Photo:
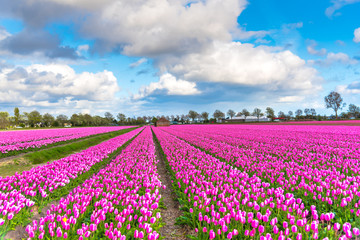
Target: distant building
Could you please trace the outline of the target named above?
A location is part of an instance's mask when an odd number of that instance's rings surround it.
[[[170,121],[163,117],[161,117],[157,122],[156,120],[155,126],[158,127],[166,126],[170,126]]]
[[[234,117],[231,119],[226,119],[225,122],[230,123],[234,122],[232,123],[249,122],[270,122],[271,120],[271,118],[264,117],[260,117],[258,118],[255,116],[247,116],[247,117],[243,115],[241,116]]]

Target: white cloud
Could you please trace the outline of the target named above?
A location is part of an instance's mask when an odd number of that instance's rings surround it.
[[[200,54],[195,53],[184,56],[174,61],[169,60],[165,65],[160,67],[165,69],[174,75],[185,80],[195,82],[202,81],[228,83],[261,88],[271,91],[278,90],[308,92],[316,91],[320,89],[319,83],[321,80],[316,70],[307,66],[305,61],[300,58],[289,51],[280,51],[276,48],[268,47],[255,47],[251,44],[242,44],[238,42],[232,42],[230,43],[216,43],[212,48],[205,52]]]
[[[357,43],[359,43],[360,41],[360,28],[358,28],[354,30],[354,37],[353,41]]]
[[[82,56],[85,51],[86,53],[89,49],[89,45],[85,44],[86,45],[79,45],[77,48],[76,52],[78,56]]]
[[[239,34],[237,22],[237,18],[247,3],[245,0],[236,0],[220,1],[216,0],[200,1],[192,1],[192,5],[185,5],[191,1],[167,0],[139,0],[137,1],[112,1],[108,4],[104,4],[103,7],[92,13],[82,30],[85,35],[92,38],[99,39],[107,44],[111,48],[119,45],[124,46],[123,53],[132,56],[145,56],[150,57],[168,53],[178,53],[199,51],[207,44],[215,40],[222,41],[232,41],[232,32]]]
[[[325,10],[325,14],[330,18],[335,14],[338,14],[339,16],[339,13],[336,13],[336,11],[347,5],[348,5],[360,2],[360,0],[331,0],[332,5]]]
[[[139,60],[135,62],[130,64],[129,66],[132,68],[138,67],[139,66],[143,63],[147,62],[147,59],[146,58],[143,58],[139,59]]]
[[[314,64],[325,67],[328,67],[332,65],[337,63],[344,64],[348,64],[353,65],[358,63],[358,61],[356,59],[350,58],[347,54],[343,53],[336,53],[330,52],[329,54],[328,52],[326,59],[320,60],[311,60],[307,61],[311,64]]]
[[[337,86],[336,91],[340,92],[339,93],[351,95],[352,94],[360,94],[360,83],[359,81],[355,81],[347,85],[341,85]]]
[[[315,49],[317,45],[316,41],[312,40],[308,40],[310,41],[306,41],[308,42],[307,49],[308,53],[310,53],[312,55],[322,56],[326,55],[327,51],[325,48],[323,48],[319,50],[317,50]]]
[[[10,33],[6,31],[6,29],[0,26],[0,41],[7,38],[8,37],[12,35]]]
[[[284,97],[280,97],[278,100],[278,102],[284,103],[288,103],[301,102],[303,100],[304,100],[305,97],[301,96],[286,96]]]
[[[160,76],[159,82],[153,82],[148,85],[149,86],[144,86],[139,90],[139,94],[135,95],[133,99],[140,99],[153,94],[159,91],[163,91],[168,95],[183,95],[181,96],[190,95],[195,95],[200,93],[200,91],[196,88],[196,84],[195,83],[186,81],[181,79],[177,79],[172,75],[167,73]]]
[[[96,102],[98,105],[104,102],[113,100],[119,89],[116,79],[112,72],[106,71],[95,73],[83,72],[78,74],[70,67],[66,65],[54,64],[43,65],[41,64],[36,64],[25,67],[20,67],[14,68],[8,67],[3,69],[0,73],[0,85],[7,88],[0,88],[0,97],[3,103],[16,104],[24,106],[55,106],[59,107],[59,103],[63,100],[70,100],[75,104],[82,102]]]

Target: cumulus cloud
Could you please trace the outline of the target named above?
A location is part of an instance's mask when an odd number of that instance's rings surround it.
[[[189,95],[195,95],[200,93],[200,91],[196,88],[196,84],[195,83],[186,81],[181,79],[177,79],[172,75],[168,73],[161,75],[158,82],[153,82],[148,85],[149,86],[144,86],[139,90],[139,94],[134,95],[134,99],[140,99],[151,95],[160,93],[164,93],[167,95],[180,95],[184,96]]]
[[[336,90],[341,93],[346,94],[360,94],[360,81],[355,81],[347,85],[339,85]]]
[[[254,86],[263,87],[269,90],[287,90],[312,91],[319,90],[319,83],[321,80],[316,70],[306,65],[306,62],[288,50],[284,51],[280,51],[276,48],[268,47],[255,47],[251,44],[242,44],[238,42],[233,42],[229,43],[215,43],[213,47],[207,51],[200,54],[195,53],[184,56],[179,59],[175,60],[164,61],[166,65],[161,66],[174,75],[187,81],[199,82],[203,81],[228,83],[246,86]]]
[[[324,67],[328,67],[332,65],[337,63],[344,64],[353,65],[358,63],[357,59],[351,58],[346,54],[344,53],[336,53],[330,52],[329,54],[328,52],[326,59],[314,60],[310,60],[309,63],[318,65]]]
[[[60,46],[60,39],[56,36],[41,30],[37,31],[26,30],[14,35],[8,35],[1,40],[1,32],[0,35],[0,50],[8,54],[25,55],[30,55],[35,53],[39,53],[49,58],[63,58],[76,59],[80,57],[77,54],[75,49],[67,46]]]
[[[120,90],[117,81],[112,72],[106,71],[95,73],[84,72],[78,74],[70,67],[66,65],[51,64],[47,65],[36,64],[25,67],[20,67],[14,68],[8,67],[3,69],[0,73],[0,85],[7,87],[0,89],[0,96],[2,103],[17,104],[24,106],[49,106],[53,105],[57,106],[61,101],[70,100],[73,102],[97,102],[97,104],[114,99],[115,93]]]
[[[256,47],[251,44],[243,44],[234,40],[253,38],[261,38],[269,33],[265,31],[248,31],[237,24],[237,19],[247,4],[247,0],[138,0],[134,1],[116,0],[107,0],[103,2],[92,0],[41,0],[37,1],[19,0],[22,4],[10,3],[17,6],[7,10],[25,21],[30,21],[29,25],[35,27],[41,26],[41,21],[28,19],[31,11],[35,13],[36,2],[50,6],[39,8],[51,10],[60,5],[59,12],[67,16],[72,16],[81,36],[95,41],[90,51],[107,52],[119,52],[128,56],[139,57],[139,61],[132,63],[130,67],[140,66],[149,58],[158,70],[159,80],[141,88],[139,92],[134,98],[143,99],[161,95],[189,98],[193,96],[199,96],[212,90],[199,88],[208,82],[207,89],[219,85],[243,88],[252,88],[253,92],[276,92],[278,101],[289,101],[302,94],[313,94],[321,89],[320,83],[322,79],[314,68],[308,66],[305,61],[290,51],[283,48],[267,47],[262,46]],[[50,22],[62,16],[57,14],[40,13],[40,16],[35,16],[45,22]],[[282,26],[284,31],[303,27],[301,22]],[[70,96],[79,97],[79,93],[67,92]],[[45,99],[45,95],[38,95],[37,99]],[[30,78],[34,84],[36,84],[35,78]],[[74,18],[75,13],[79,13],[78,18]],[[57,75],[52,76],[55,80]],[[59,94],[53,92],[49,94]],[[41,79],[40,75],[36,77]]]
[[[358,28],[354,30],[354,36],[353,41],[357,43],[359,43],[360,41],[360,28]]]
[[[83,26],[82,31],[87,37],[103,40],[98,44],[102,44],[106,47],[112,46],[113,48],[119,45],[123,46],[123,53],[127,55],[152,57],[169,53],[176,54],[199,51],[207,44],[215,40],[224,41],[231,41],[232,37],[231,32],[237,32],[237,18],[246,5],[246,1],[242,0],[216,1],[218,0],[198,1],[194,1],[190,4],[187,4],[191,1],[184,1],[174,0],[170,1],[164,0],[141,0],[137,1],[115,1],[105,5],[101,11],[95,11]]]
[[[312,55],[322,56],[326,55],[327,51],[325,48],[319,49],[321,50],[316,50],[317,43],[315,42],[317,41],[312,40],[308,40],[307,43],[307,49],[308,53],[310,53]]]
[[[332,5],[328,7],[325,11],[325,13],[329,18],[333,16],[335,14],[340,14],[335,12],[337,11],[343,7],[347,5],[348,5],[360,2],[360,0],[331,0]]]

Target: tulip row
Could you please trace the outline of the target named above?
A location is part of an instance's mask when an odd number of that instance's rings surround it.
[[[47,164],[33,168],[20,174],[16,174],[13,176],[8,176],[4,178],[0,177],[0,210],[2,214],[0,218],[0,232],[4,232],[9,226],[13,226],[19,223],[23,217],[21,213],[28,217],[29,208],[35,204],[41,207],[51,195],[56,195],[57,191],[60,191],[72,182],[77,180],[79,177],[84,175],[91,170],[93,166],[100,164],[107,158],[124,144],[138,134],[144,128],[139,128],[89,148],[80,152]]]
[[[161,225],[161,216],[159,210],[159,204],[161,197],[159,191],[162,186],[156,167],[155,148],[150,128],[147,127],[107,166],[82,184],[74,189],[56,205],[52,205],[45,216],[38,221],[34,222],[26,228],[30,238],[39,239],[108,239],[145,239],[154,240],[160,237],[157,231]]]
[[[126,128],[130,128],[132,126],[122,126],[118,127],[96,127],[76,128],[72,128],[41,130],[34,130],[14,131],[10,131],[0,132],[0,153],[5,156],[7,156],[9,152],[20,151],[31,148],[40,148],[52,144],[73,140],[90,136],[109,132],[118,131]]]
[[[223,160],[210,155],[171,134],[167,133],[173,130],[168,128],[161,130],[155,127],[154,131],[159,141],[172,173],[177,193],[185,211],[180,221],[188,224],[196,230],[198,239],[294,239],[350,239],[355,235],[359,235],[359,229],[347,222],[342,224],[335,221],[335,214],[331,212],[320,212],[315,204],[307,207],[306,198],[296,196],[285,188],[275,187],[269,182],[263,180],[257,175],[239,169]]]
[[[199,147],[241,170],[251,174],[255,174],[263,181],[269,182],[272,187],[280,188],[304,200],[305,207],[317,206],[318,211],[335,213],[335,220],[343,223],[348,221],[354,224],[360,215],[360,178],[359,174],[360,170],[358,159],[360,159],[360,142],[359,127],[297,126],[263,126],[229,125],[227,126],[214,126],[212,130],[204,126],[194,127],[181,127],[166,129],[166,131],[179,137],[194,145]],[[360,226],[360,221],[356,224]]]

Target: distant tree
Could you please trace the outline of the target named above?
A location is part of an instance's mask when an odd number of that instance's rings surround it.
[[[360,114],[360,107],[359,107],[354,104],[349,104],[348,111],[349,114],[353,117],[357,118]]]
[[[182,114],[180,117],[180,120],[183,124],[186,120],[186,115]]]
[[[340,118],[344,119],[348,119],[349,117],[349,113],[345,112],[343,112],[340,114]]]
[[[37,111],[35,110],[33,111],[28,114],[28,118],[29,124],[33,127],[37,124],[41,123],[42,119],[42,117],[40,113]]]
[[[73,114],[70,119],[71,124],[74,126],[81,126],[82,124],[81,119],[78,114]]]
[[[156,117],[153,117],[151,121],[154,125],[158,120]]]
[[[325,102],[327,108],[331,108],[333,109],[335,113],[336,119],[338,118],[338,110],[341,110],[347,104],[343,103],[343,99],[339,93],[334,91],[332,91],[331,93],[324,98]]]
[[[246,109],[243,109],[241,113],[243,113],[241,114],[245,116],[245,118],[248,116],[250,116],[250,112]]]
[[[305,108],[304,112],[307,118],[308,117],[310,116],[310,109],[309,108]]]
[[[59,126],[64,126],[64,124],[68,121],[68,117],[66,115],[62,114],[61,114],[56,117],[56,121],[61,125]]]
[[[53,122],[54,124],[55,119],[51,114],[47,113],[45,113],[42,118],[42,123],[45,124],[43,125],[48,127],[52,126]]]
[[[219,110],[215,110],[215,112],[213,114],[214,118],[216,118],[218,120],[225,117],[225,114]]]
[[[228,116],[232,119],[235,115],[236,114],[234,110],[229,109],[227,113]]]
[[[171,121],[174,121],[175,117],[176,116],[172,115],[170,117]]]
[[[109,112],[105,112],[105,114],[104,114],[106,119],[110,122],[108,123],[113,123],[114,119],[113,115]]]
[[[295,111],[295,114],[297,118],[301,118],[299,117],[302,116],[302,112],[303,113],[301,109],[299,109]]]
[[[20,125],[24,125],[23,126],[29,125],[29,118],[28,120],[29,113],[25,112],[22,112],[24,113],[20,115]]]
[[[286,116],[284,112],[283,111],[279,111],[278,113],[278,117],[281,118],[286,118]]]
[[[192,110],[190,110],[188,114],[189,116],[192,120],[194,122],[198,115],[198,113],[196,111]]]
[[[291,111],[289,111],[288,114],[290,118],[293,117],[293,112]]]
[[[204,121],[208,121],[209,113],[207,112],[202,112],[201,115]]]
[[[86,113],[87,114],[83,114],[82,117],[83,124],[86,126],[90,126],[94,125],[94,121],[92,116],[91,115]]]
[[[18,126],[19,125],[20,117],[20,112],[18,107],[15,107],[14,110],[14,117],[15,125]]]
[[[315,119],[316,115],[316,110],[313,108],[311,108],[310,111],[311,114]]]
[[[271,119],[275,118],[275,112],[273,108],[269,107],[267,107],[265,112],[267,116],[267,118],[271,118]]]
[[[117,116],[117,118],[120,123],[124,123],[126,119],[126,118],[125,114],[122,113],[118,113]]]
[[[9,125],[10,124],[9,117],[9,113],[7,112],[0,112],[0,129],[6,129]]]
[[[252,115],[257,117],[259,121],[259,119],[260,117],[264,115],[262,112],[262,110],[258,108],[255,108],[253,111]]]

